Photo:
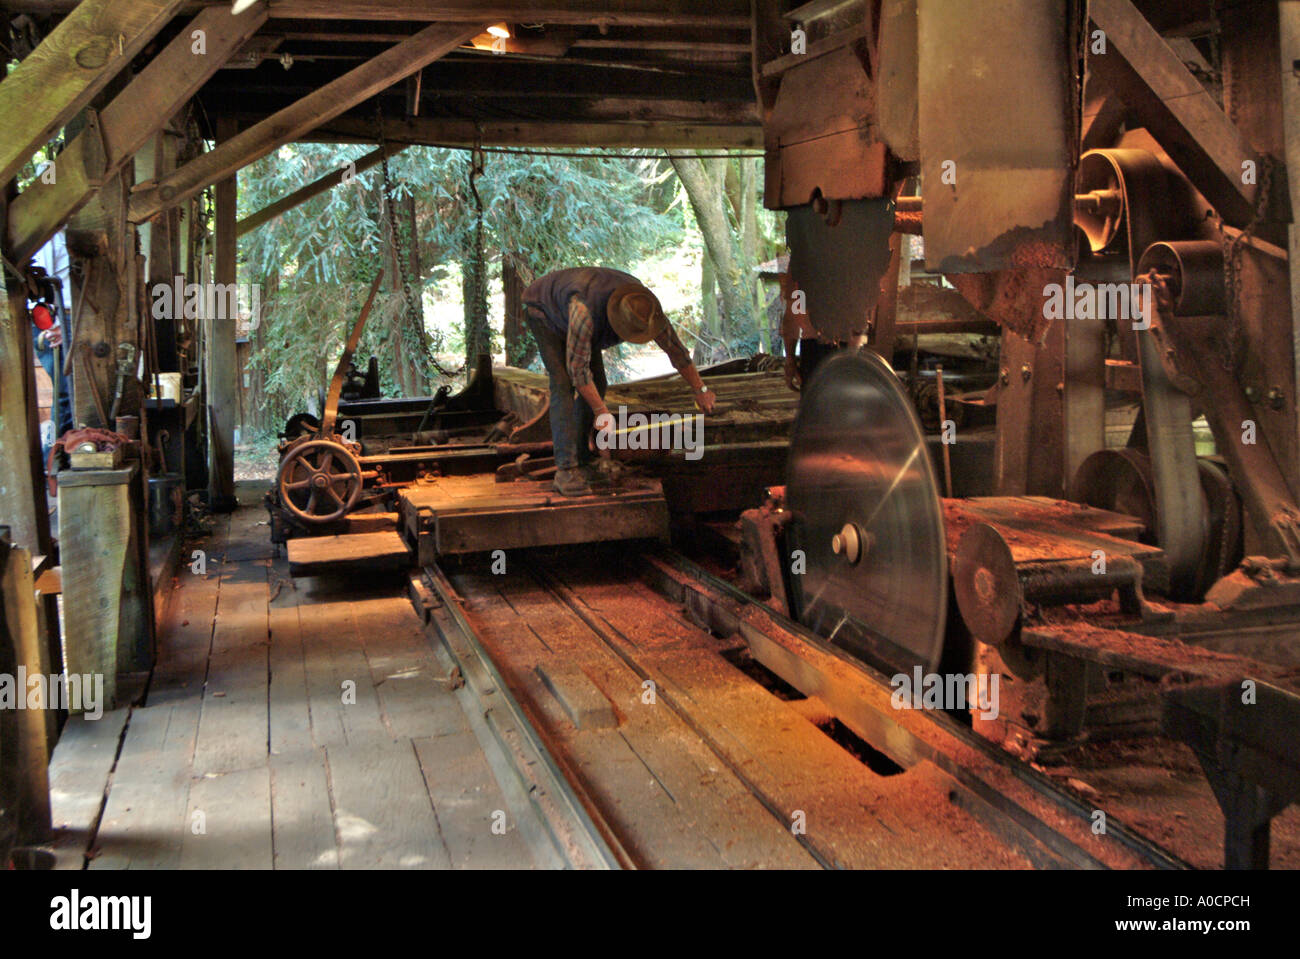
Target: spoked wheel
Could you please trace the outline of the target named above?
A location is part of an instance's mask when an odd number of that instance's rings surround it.
[[[311,440],[294,447],[282,460],[277,477],[277,489],[281,505],[303,522],[319,524],[341,519],[354,507],[361,494],[363,479],[359,463],[351,451],[341,444],[325,440]]]

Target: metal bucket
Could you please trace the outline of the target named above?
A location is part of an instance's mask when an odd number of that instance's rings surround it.
[[[9,867],[13,870],[54,870],[56,858],[53,852],[47,849],[32,847],[19,847],[11,850],[9,858]]]
[[[176,473],[167,473],[149,478],[149,513],[150,535],[154,537],[165,537],[176,531],[181,524],[184,498],[183,477]]]

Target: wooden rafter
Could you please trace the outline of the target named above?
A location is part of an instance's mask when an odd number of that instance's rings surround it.
[[[89,127],[76,136],[56,160],[56,180],[51,184],[38,179],[12,203],[6,237],[16,263],[29,258],[96,190],[138,151],[266,20],[266,8],[259,5],[233,18],[225,7],[213,7],[203,11],[134,78]],[[196,54],[194,32],[202,30],[206,53]]]
[[[513,22],[623,26],[698,26],[712,29],[749,28],[749,0],[711,0],[706,4],[696,0],[524,0],[336,0],[274,0],[272,17],[303,20],[365,20],[395,22],[406,21],[480,23],[504,20]],[[76,7],[76,0],[24,0],[21,7],[32,13],[65,13]],[[204,4],[190,1],[183,9],[196,13]]]
[[[419,117],[386,122],[385,135],[391,141],[418,144],[470,147],[481,141],[485,145],[541,147],[594,147],[611,148],[756,149],[762,146],[762,128],[759,124],[726,126],[684,123],[650,122],[589,123],[555,122],[469,121]],[[304,139],[321,142],[353,142],[373,140],[377,132],[372,121],[341,117],[315,129]]]
[[[183,0],[83,0],[0,84],[0,125],[5,130],[0,140],[0,183],[7,183],[44,143],[82,109],[140,50],[174,15]]]
[[[241,236],[259,227],[285,212],[331,189],[341,183],[346,173],[360,173],[380,163],[386,155],[390,157],[405,148],[405,144],[393,144],[389,143],[357,159],[351,167],[340,168],[325,175],[261,209],[238,222],[236,228],[237,235]]]
[[[133,222],[145,221],[169,206],[178,204],[287,142],[295,140],[434,61],[485,29],[486,22],[469,28],[462,24],[434,24],[271,116],[241,132],[132,197],[128,214]]]

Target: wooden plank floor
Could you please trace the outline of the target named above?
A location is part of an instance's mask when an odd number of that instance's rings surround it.
[[[66,728],[50,765],[57,859],[60,868],[530,868],[538,865],[456,696],[443,681],[451,662],[432,647],[406,597],[402,575],[380,580],[289,578],[287,559],[274,557],[261,507],[249,504],[218,520],[213,536],[194,545],[206,555],[206,575],[191,573],[189,551],[162,627],[158,661],[144,699],[92,721],[74,719]],[[256,505],[259,491],[241,491],[241,501]]]

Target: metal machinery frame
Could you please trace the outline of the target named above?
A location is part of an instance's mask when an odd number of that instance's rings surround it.
[[[819,0],[790,9],[778,0],[756,0],[754,75],[764,119],[767,204],[788,211],[792,278],[806,292],[809,317],[826,341],[866,334],[870,348],[892,359],[901,236],[922,235],[926,266],[1001,330],[997,380],[980,401],[997,408],[991,498],[943,500],[953,589],[943,661],[1016,675],[1026,698],[1011,720],[1047,743],[1162,731],[1191,745],[1227,815],[1227,865],[1266,864],[1269,817],[1298,797],[1296,757],[1286,745],[1300,725],[1294,670],[1300,662],[1300,429],[1297,419],[1297,260],[1288,255],[1295,187],[1283,171],[1300,138],[1300,113],[1289,81],[1300,38],[1300,3],[1248,4],[1217,17],[1217,5],[1105,0],[1006,0],[991,6],[954,0]],[[784,552],[820,529],[848,489],[861,498],[871,481],[835,483],[800,465],[800,443],[810,458],[836,448],[829,415],[795,430],[790,484],[744,518],[746,577],[808,619]],[[1098,707],[1096,694],[1119,683],[1147,689],[1148,712],[1138,722]],[[840,532],[821,558],[831,591],[859,560]],[[1108,411],[1125,402],[1138,406],[1118,445],[1107,443]],[[863,592],[861,620],[890,622]],[[879,424],[860,433],[864,447],[881,442]],[[1197,456],[1206,431],[1213,436],[1214,457]],[[846,388],[847,366],[821,373]],[[1007,726],[982,730],[1001,741]]]

